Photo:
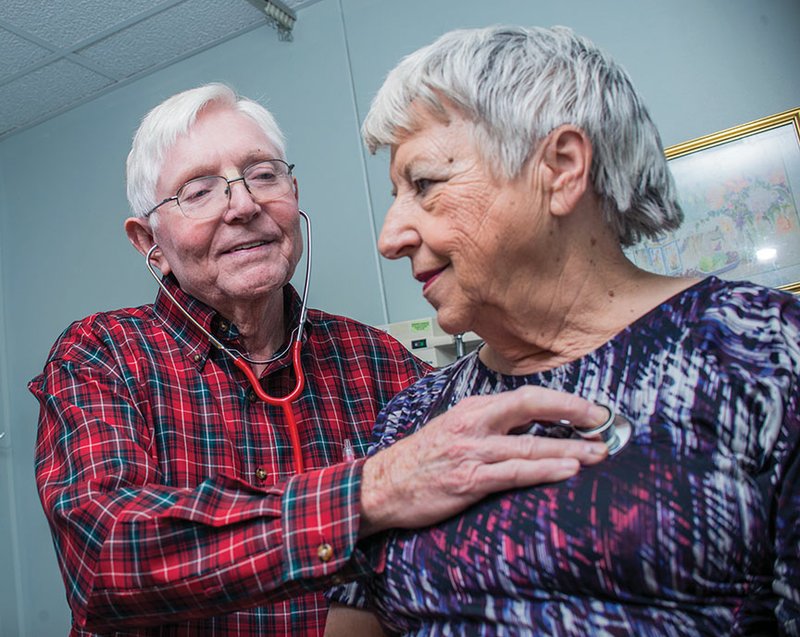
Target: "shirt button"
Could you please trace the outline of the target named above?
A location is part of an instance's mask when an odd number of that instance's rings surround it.
[[[227,331],[229,326],[228,325],[226,322],[222,321],[219,325],[220,330],[225,331]]]
[[[323,543],[318,546],[317,551],[318,558],[323,562],[327,562],[331,560],[333,556],[333,547],[327,543]]]
[[[250,402],[256,402],[257,398],[255,391],[251,388],[249,390],[248,388],[246,395],[246,399]]]
[[[268,475],[266,470],[261,467],[260,467],[256,469],[255,474],[256,478],[260,481],[262,481],[266,480],[267,476]]]
[[[195,354],[193,358],[194,362],[200,362],[200,361],[202,358],[203,357],[199,354]]]

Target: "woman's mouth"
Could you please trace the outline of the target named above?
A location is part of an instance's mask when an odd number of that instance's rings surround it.
[[[415,278],[419,281],[423,283],[423,295],[427,288],[437,279],[439,275],[446,267],[445,267],[434,270],[429,270],[415,275]]]

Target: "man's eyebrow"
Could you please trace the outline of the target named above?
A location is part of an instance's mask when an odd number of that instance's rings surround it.
[[[253,151],[245,155],[239,167],[243,169],[252,164],[264,161],[273,160],[283,160],[282,158],[268,152],[259,150],[260,151]]]
[[[174,189],[178,189],[187,182],[199,177],[214,175],[218,174],[218,170],[207,164],[205,165],[194,165],[190,168],[182,169],[175,177],[173,185]]]
[[[184,184],[193,179],[206,176],[215,176],[220,174],[220,170],[216,164],[197,164],[178,173],[174,186],[177,190]],[[249,152],[236,162],[240,171],[253,164],[264,161],[280,158],[265,150],[256,150]]]

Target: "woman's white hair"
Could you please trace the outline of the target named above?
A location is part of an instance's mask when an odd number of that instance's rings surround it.
[[[229,108],[247,115],[259,125],[278,153],[277,159],[285,159],[285,138],[271,113],[259,103],[237,95],[229,86],[219,83],[211,83],[173,95],[154,108],[145,116],[133,138],[132,146],[127,159],[127,195],[132,212],[135,216],[143,217],[157,204],[155,192],[165,156],[179,137],[187,133],[196,120],[200,111],[211,104]]]
[[[600,195],[607,220],[623,245],[632,245],[643,237],[653,237],[679,226],[683,218],[658,132],[625,70],[592,43],[565,27],[541,28],[493,27],[452,31],[403,59],[389,74],[372,103],[361,131],[369,152],[397,143],[403,134],[415,131],[415,123],[411,105],[415,101],[437,117],[446,118],[446,103],[450,103],[475,124],[475,139],[485,161],[499,174],[511,179],[518,175],[546,135],[560,125],[570,124],[581,128],[590,138],[593,148],[591,178],[595,191]]]

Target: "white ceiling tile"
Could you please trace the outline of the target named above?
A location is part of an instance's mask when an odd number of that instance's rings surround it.
[[[63,110],[93,94],[110,84],[110,80],[68,61],[60,60],[10,82],[3,87],[3,98],[0,102],[0,131],[7,131],[40,120],[49,114]]]
[[[162,0],[66,0],[53,2],[52,0],[2,0],[3,5],[2,14],[4,19],[15,26],[59,47],[69,47],[145,11],[166,3]]]
[[[79,51],[80,55],[88,58],[101,69],[107,69],[111,75],[121,78],[129,77],[170,60],[182,58],[193,52],[199,51],[255,25],[264,23],[265,19],[262,13],[247,2],[219,2],[215,0],[188,0],[179,5],[109,36]]]
[[[264,14],[247,0],[55,0],[0,0],[0,140],[91,99],[112,88],[114,81],[122,84],[208,48],[266,22]],[[283,0],[285,4],[298,10],[321,0]],[[86,68],[73,64],[82,55]],[[64,56],[57,62],[49,62],[53,54]],[[41,70],[36,65],[48,62]]]
[[[34,64],[49,55],[49,51],[10,32],[0,28],[0,59],[2,63],[0,67],[0,81]]]

